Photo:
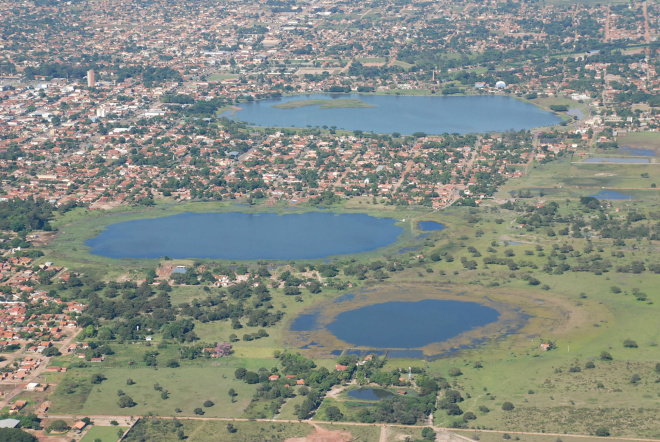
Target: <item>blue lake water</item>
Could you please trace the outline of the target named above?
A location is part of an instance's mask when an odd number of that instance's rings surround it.
[[[588,196],[600,199],[606,199],[619,200],[634,199],[634,197],[629,195],[622,194],[618,192],[609,190],[602,190],[596,194]]]
[[[585,160],[584,159],[584,163],[608,163],[631,164],[645,164],[651,162],[647,159],[641,158],[623,158],[601,157],[592,157]]]
[[[460,97],[430,96],[403,96],[348,94],[311,94],[256,101],[239,104],[242,109],[235,113],[235,118],[256,126],[273,127],[293,127],[336,126],[337,129],[371,131],[377,133],[392,133],[411,134],[417,132],[424,132],[429,134],[502,132],[511,129],[518,130],[558,124],[561,120],[557,115],[543,110],[531,104],[522,102],[506,96],[464,96]],[[340,99],[357,99],[377,107],[367,108],[346,108],[322,109],[318,106],[307,106],[290,109],[279,109],[272,106],[295,101],[314,99]],[[229,116],[232,111],[221,115]]]
[[[655,157],[656,155],[655,151],[653,150],[647,149],[643,149],[627,147],[623,147],[618,150],[619,152],[631,155],[638,156],[644,156]]]
[[[417,226],[419,230],[426,231],[436,231],[445,229],[445,226],[443,224],[432,221],[420,221]]]
[[[350,391],[347,395],[352,398],[360,400],[369,401],[379,401],[385,398],[393,396],[392,392],[382,389],[378,389],[368,388],[366,389],[358,389]]]
[[[200,258],[245,260],[266,259],[315,259],[337,255],[358,253],[377,249],[394,243],[403,232],[403,228],[395,225],[396,220],[388,218],[378,218],[362,214],[337,214],[326,212],[311,212],[296,214],[279,215],[270,213],[252,214],[234,212],[230,213],[187,213],[159,218],[126,221],[110,225],[96,237],[85,242],[93,254],[113,258],[159,258],[166,256],[173,258]]]
[[[476,327],[483,326],[498,320],[499,312],[493,308],[470,302],[442,300],[424,300],[416,302],[404,302],[396,301],[370,305],[341,313],[327,326],[328,330],[338,338],[353,345],[380,348],[398,348],[402,349],[419,348],[432,343],[441,342],[455,337]]]

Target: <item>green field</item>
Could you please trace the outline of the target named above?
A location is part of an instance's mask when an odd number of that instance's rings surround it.
[[[370,108],[377,107],[366,103],[358,99],[311,99],[307,100],[292,101],[285,103],[274,105],[272,106],[279,109],[292,109],[309,106],[318,106],[322,109],[351,108]]]
[[[101,442],[116,442],[119,438],[120,430],[122,435],[126,431],[127,427],[117,426],[98,426],[94,425],[88,430],[80,441],[81,442],[94,442],[101,439]]]

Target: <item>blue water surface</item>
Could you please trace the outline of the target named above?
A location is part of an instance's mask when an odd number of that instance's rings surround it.
[[[109,225],[105,231],[84,243],[91,248],[92,254],[113,258],[159,258],[166,256],[173,258],[202,258],[248,260],[265,259],[314,259],[337,255],[358,253],[377,249],[394,243],[403,231],[402,227],[395,225],[396,220],[388,218],[378,218],[362,214],[341,214],[312,212],[280,215],[270,213],[252,214],[233,212],[229,213],[187,213],[159,218],[127,221]]]
[[[347,395],[352,398],[360,400],[371,401],[379,401],[382,399],[393,396],[392,393],[384,389],[378,389],[368,388],[366,389],[358,389],[350,391]]]
[[[241,110],[235,112],[235,118],[256,126],[273,127],[290,127],[325,126],[348,130],[361,130],[366,132],[411,134],[417,132],[432,134],[455,133],[480,133],[527,129],[556,124],[562,120],[556,115],[532,105],[506,96],[409,96],[342,94],[310,94],[240,103]],[[358,99],[376,107],[368,108],[346,108],[322,109],[318,106],[307,106],[290,109],[279,109],[272,106],[282,103],[312,99],[347,99]],[[221,115],[229,116],[232,111]]]
[[[422,221],[418,222],[418,229],[419,229],[423,231],[436,231],[445,229],[445,226],[443,224],[432,221]]]
[[[328,330],[338,338],[351,344],[358,346],[381,348],[410,349],[423,347],[429,344],[448,340],[476,327],[483,326],[498,320],[499,312],[492,308],[471,302],[443,300],[424,300],[416,302],[408,302],[396,301],[370,305],[353,310],[341,313],[327,326]]]
[[[584,159],[584,163],[608,163],[631,164],[641,164],[650,163],[649,159],[639,158],[624,158],[602,157],[592,157],[585,160]]]
[[[619,148],[619,152],[631,155],[638,156],[644,156],[655,157],[656,155],[655,151],[650,149],[643,149],[627,147]]]
[[[629,195],[622,194],[618,192],[609,190],[602,190],[596,194],[588,196],[600,199],[623,200],[630,199],[634,199],[634,197]]]

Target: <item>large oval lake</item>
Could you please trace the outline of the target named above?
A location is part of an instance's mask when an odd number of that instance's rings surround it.
[[[234,114],[236,118],[252,125],[267,127],[335,127],[339,129],[370,131],[377,133],[394,133],[411,134],[417,132],[432,134],[453,133],[480,133],[527,129],[556,124],[562,121],[558,116],[532,105],[507,96],[404,96],[349,94],[310,94],[249,102],[240,104],[241,109]],[[281,109],[272,106],[294,101],[323,100],[356,99],[374,107],[354,108],[322,108],[318,105],[305,106],[288,109]],[[232,112],[227,112],[221,115],[229,116]]]
[[[92,254],[113,258],[197,258],[250,260],[261,259],[314,259],[370,251],[393,244],[404,229],[394,224],[396,220],[388,218],[378,218],[362,214],[341,214],[314,212],[281,215],[269,213],[253,214],[233,212],[229,213],[187,213],[159,218],[126,221],[110,225],[96,237],[85,242]]]
[[[471,302],[444,300],[424,300],[416,302],[408,302],[396,301],[370,305],[341,313],[326,328],[339,339],[356,346],[379,348],[400,348],[405,349],[420,348],[433,343],[443,342],[475,328],[489,324],[498,320],[499,312],[493,308]]]

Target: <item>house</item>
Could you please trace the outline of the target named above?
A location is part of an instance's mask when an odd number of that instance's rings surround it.
[[[539,346],[542,351],[548,351],[550,348],[550,344],[546,343],[543,343]]]
[[[281,377],[278,375],[274,374],[268,377],[269,381],[276,381]]]
[[[78,421],[72,426],[72,430],[77,433],[79,433],[85,428],[86,424],[86,423],[82,421]]]
[[[397,393],[402,395],[406,395],[407,393],[407,391],[403,390],[397,390]]]
[[[303,386],[305,385],[305,381],[302,379],[300,379],[296,381],[296,385],[299,386]]]
[[[14,414],[21,410],[27,403],[27,401],[25,400],[19,400],[12,404],[10,411],[10,414]]]
[[[339,364],[338,365],[337,363],[335,367],[337,371],[344,371],[348,369],[348,366]]]

